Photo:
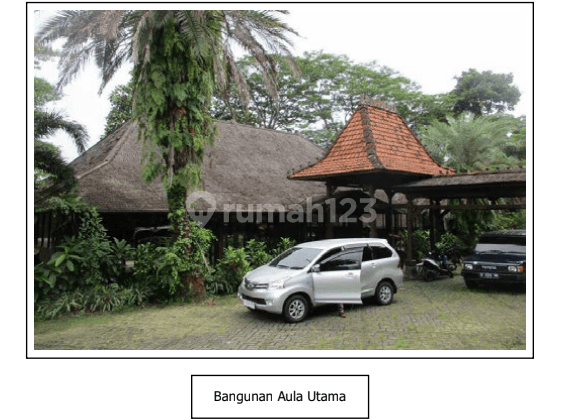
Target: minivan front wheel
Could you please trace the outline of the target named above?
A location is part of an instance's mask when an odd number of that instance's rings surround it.
[[[375,294],[375,302],[379,305],[387,305],[391,303],[393,299],[394,292],[393,287],[388,281],[381,281],[377,287]]]
[[[287,322],[294,323],[300,322],[304,320],[308,314],[309,310],[309,303],[307,299],[302,295],[294,295],[289,298],[285,303],[283,313],[284,317]]]

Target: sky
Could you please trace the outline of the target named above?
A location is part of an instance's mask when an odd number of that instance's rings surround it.
[[[513,73],[515,85],[520,89],[522,96],[514,114],[531,116],[533,58],[532,53],[532,8],[529,4],[340,4],[317,3],[311,4],[264,4],[261,9],[286,9],[291,13],[283,19],[301,35],[293,38],[293,55],[301,55],[306,51],[322,50],[334,54],[344,54],[357,63],[376,61],[381,65],[389,67],[419,84],[425,94],[445,93],[453,89],[456,83],[454,77],[471,68],[481,71],[490,70],[495,73]],[[103,132],[106,116],[110,109],[108,97],[114,87],[128,81],[131,65],[122,69],[100,96],[98,92],[100,81],[98,70],[93,65],[88,67],[63,91],[64,98],[50,106],[65,110],[69,118],[85,125],[90,135],[90,146],[98,141]],[[61,132],[49,140],[60,147],[66,160],[70,161],[78,155],[68,136]],[[45,8],[58,9],[56,4],[37,4],[35,9],[45,11],[31,15],[35,29],[49,13]],[[45,64],[36,74],[54,83],[57,79],[56,63]],[[64,5],[66,9],[97,7],[107,7],[107,5]],[[247,8],[251,5],[240,5],[236,8]],[[200,7],[210,8],[209,3]],[[261,8],[255,4],[251,8]]]

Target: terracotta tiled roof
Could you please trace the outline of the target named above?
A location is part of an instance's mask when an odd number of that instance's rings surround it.
[[[325,157],[316,163],[292,174],[290,179],[316,179],[343,174],[374,172],[400,172],[429,175],[440,175],[453,174],[453,170],[443,167],[435,161],[397,113],[369,105],[362,105],[353,115],[347,125],[340,133]]]

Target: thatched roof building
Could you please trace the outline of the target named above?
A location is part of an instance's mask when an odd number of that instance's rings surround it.
[[[411,195],[412,197],[443,198],[461,198],[468,197],[475,198],[479,197],[491,199],[495,199],[503,197],[526,197],[526,168],[486,172],[480,172],[462,173],[451,175],[434,177],[400,185],[396,187],[396,190]]]
[[[293,205],[304,202],[307,198],[325,194],[324,184],[320,182],[297,183],[288,179],[288,174],[296,168],[311,164],[322,157],[324,151],[300,135],[226,122],[216,122],[220,134],[212,147],[207,149],[203,167],[203,190],[212,194],[216,202],[216,211],[220,212],[227,206],[238,205],[238,209],[245,211],[255,209],[257,205],[281,205],[289,210]],[[167,212],[168,208],[164,188],[159,180],[148,185],[141,179],[141,146],[137,140],[137,127],[133,124],[125,124],[112,134],[95,145],[72,163],[79,183],[78,192],[87,202],[98,207],[101,213],[128,212]],[[197,209],[205,209],[208,205],[200,200]]]

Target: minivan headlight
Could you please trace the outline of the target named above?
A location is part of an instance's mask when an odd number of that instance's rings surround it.
[[[281,279],[274,281],[273,282],[269,284],[269,289],[274,290],[283,289],[284,287],[284,283],[292,277],[288,276]]]
[[[514,273],[518,271],[518,268],[515,266],[508,266],[508,271],[510,272],[514,272]]]
[[[473,264],[469,263],[465,263],[464,266],[465,269],[468,270],[472,270],[473,268]]]

